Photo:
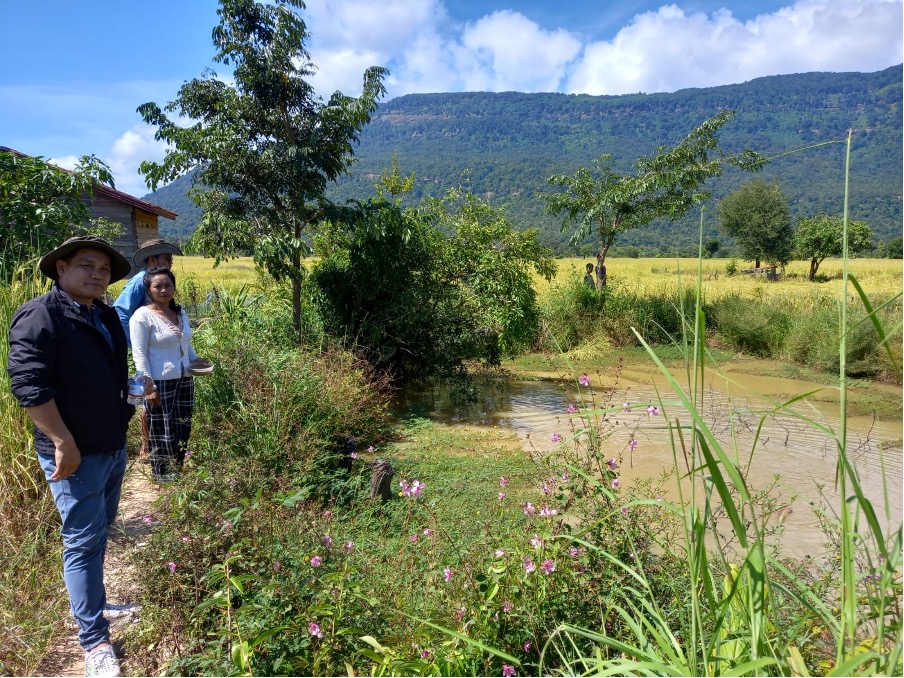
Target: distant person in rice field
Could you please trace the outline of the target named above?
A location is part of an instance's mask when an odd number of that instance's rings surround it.
[[[586,264],[586,269],[583,281],[585,285],[591,288],[595,288],[595,282],[593,274],[594,270],[594,266],[591,262]]]
[[[118,315],[131,349],[131,340],[129,322],[136,310],[148,303],[144,282],[144,275],[147,269],[161,267],[172,268],[173,255],[184,255],[179,247],[162,239],[151,239],[145,241],[132,257],[133,263],[139,270],[126,284],[113,305]],[[146,463],[149,462],[148,443],[149,430],[146,410],[142,407],[139,411],[142,434],[141,449],[139,453],[139,459]]]
[[[103,239],[83,235],[69,239],[39,260],[39,271],[55,282],[49,292],[25,303],[15,312],[9,331],[8,371],[12,392],[35,425],[34,446],[60,516],[63,547],[63,578],[69,597],[71,613],[77,624],[79,642],[85,653],[86,676],[120,676],[120,665],[110,641],[108,611],[130,607],[107,605],[103,571],[108,527],[115,522],[127,460],[126,431],[134,409],[127,401],[128,366],[126,337],[116,312],[100,300],[110,283],[124,278],[132,267],[126,258]]]

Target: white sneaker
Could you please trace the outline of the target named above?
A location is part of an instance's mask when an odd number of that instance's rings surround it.
[[[103,676],[116,677],[121,675],[121,668],[112,646],[109,644],[104,644],[85,654],[85,676]]]
[[[119,605],[115,604],[107,603],[104,608],[103,613],[104,617],[109,620],[116,619],[135,614],[141,609],[141,606],[136,604],[123,604]]]

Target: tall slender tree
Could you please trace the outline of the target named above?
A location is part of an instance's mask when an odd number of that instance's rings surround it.
[[[725,154],[718,145],[717,131],[736,114],[731,111],[722,111],[696,128],[671,150],[661,145],[652,156],[642,157],[635,161],[635,174],[621,175],[610,169],[611,155],[605,154],[595,161],[592,171],[582,167],[572,175],[555,175],[548,178],[548,183],[562,190],[541,195],[551,214],[565,213],[561,231],[573,228],[572,243],[577,243],[595,231],[597,236],[597,287],[602,288],[606,285],[605,258],[620,233],[648,224],[658,217],[677,218],[711,195],[702,188],[707,179],[720,176],[726,166],[734,166],[750,171],[759,170],[766,160],[749,149],[737,154]]]
[[[762,260],[774,265],[784,266],[791,258],[793,246],[794,230],[790,219],[788,200],[777,181],[766,182],[758,179],[745,184],[722,200],[719,207],[719,227],[725,233],[734,238],[742,257],[753,262],[758,269]]]
[[[212,70],[180,87],[178,98],[163,109],[151,101],[137,108],[146,123],[158,127],[154,137],[171,145],[161,163],[143,162],[140,168],[151,188],[193,171],[193,197],[205,212],[195,237],[199,247],[221,260],[238,250],[252,250],[256,261],[276,278],[289,277],[293,286],[293,319],[301,339],[300,288],[304,270],[301,262],[308,250],[303,237],[316,214],[328,184],[346,172],[353,158],[353,145],[385,91],[383,80],[388,72],[377,66],[364,71],[362,94],[355,99],[337,91],[324,103],[306,80],[315,70],[304,44],[308,34],[305,22],[293,8],[305,9],[302,0],[277,0],[267,3],[244,0],[220,0],[219,21],[212,34],[217,53],[214,61],[233,67],[232,85],[219,79]],[[191,121],[187,126],[178,126],[166,113],[174,113]]]

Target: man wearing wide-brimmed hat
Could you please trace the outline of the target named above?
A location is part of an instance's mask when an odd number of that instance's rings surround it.
[[[109,622],[103,617],[106,604],[103,569],[108,527],[116,517],[126,464],[126,430],[134,409],[127,401],[128,366],[126,337],[115,311],[100,301],[109,284],[126,276],[131,268],[128,260],[107,242],[92,236],[79,236],[68,240],[39,260],[39,270],[56,282],[48,293],[24,303],[15,313],[9,332],[8,372],[13,394],[35,424],[34,444],[62,521],[64,580],[69,596],[71,611],[79,627],[79,641],[86,653],[86,675],[120,675],[120,666],[110,643]]]
[[[144,275],[146,270],[157,267],[172,268],[173,255],[184,255],[179,247],[162,239],[152,239],[144,242],[132,257],[133,263],[140,270],[127,283],[113,305],[118,314],[130,347],[131,343],[129,335],[129,321],[136,310],[147,303],[144,282]]]

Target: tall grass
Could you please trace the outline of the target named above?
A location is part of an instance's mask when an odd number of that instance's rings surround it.
[[[0,444],[0,588],[0,674],[29,674],[52,641],[59,610],[67,603],[60,576],[61,564],[58,531],[58,517],[34,452],[31,424],[10,391],[10,383],[6,368],[9,349],[9,328],[15,310],[24,302],[47,291],[47,282],[37,271],[34,261],[0,273],[0,338]]]
[[[631,639],[611,637],[602,629],[562,626],[549,642],[549,651],[565,660],[570,672],[597,675],[852,675],[857,674],[900,675],[902,670],[902,635],[901,598],[902,530],[899,525],[888,535],[882,529],[876,508],[863,494],[854,458],[848,453],[846,427],[849,342],[857,328],[851,321],[849,285],[856,288],[867,311],[865,321],[874,331],[873,339],[894,363],[898,361],[879,318],[845,263],[843,281],[835,309],[840,425],[837,431],[797,413],[792,407],[799,397],[774,405],[761,418],[780,411],[803,420],[833,440],[837,462],[836,483],[842,502],[833,509],[839,537],[838,578],[822,590],[766,551],[764,535],[767,527],[745,478],[743,458],[754,456],[758,435],[750,451],[743,455],[733,441],[723,442],[707,426],[700,409],[705,371],[713,367],[707,354],[702,267],[698,266],[695,303],[681,339],[686,350],[687,385],[679,384],[639,332],[635,335],[671,385],[672,397],[661,401],[672,442],[676,469],[683,467],[679,459],[692,459],[686,475],[690,489],[672,509],[684,519],[683,549],[691,583],[691,603],[679,628],[690,632],[679,638],[673,625],[667,622],[650,591],[644,567],[623,560],[617,563],[637,584],[614,608],[631,631]],[[737,548],[727,548],[713,517],[717,505],[726,513]],[[574,657],[574,638],[595,642],[598,651]],[[680,407],[687,415],[670,416],[672,406]],[[847,226],[847,187],[844,216]]]

